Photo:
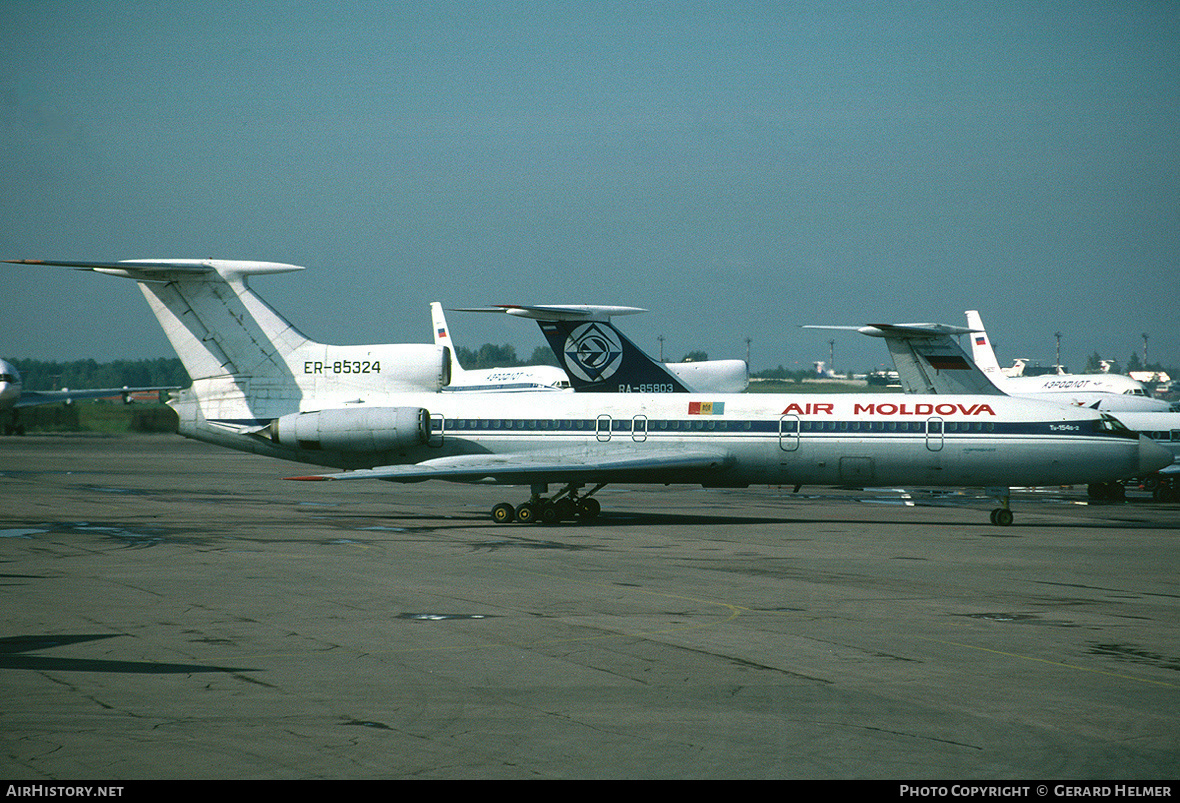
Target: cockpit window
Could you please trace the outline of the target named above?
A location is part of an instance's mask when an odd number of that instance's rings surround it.
[[[1102,414],[1101,419],[1095,422],[1095,427],[1096,431],[1105,432],[1122,437],[1137,438],[1138,435],[1113,416],[1106,414]]]

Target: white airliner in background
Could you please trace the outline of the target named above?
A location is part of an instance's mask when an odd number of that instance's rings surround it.
[[[442,389],[449,392],[464,391],[495,391],[500,392],[523,391],[572,391],[568,377],[559,367],[544,365],[534,365],[485,369],[465,369],[461,366],[441,304],[433,301],[431,306],[434,341],[436,345],[446,348],[449,361],[450,382]]]
[[[1150,438],[1173,453],[1173,463],[1153,473],[1136,476],[1158,501],[1173,502],[1180,501],[1180,412],[1143,412],[1134,411],[1115,414],[1120,422],[1133,431]],[[1123,487],[1119,483],[1091,486],[1090,493],[1092,497],[1120,499],[1123,495]]]
[[[689,483],[712,487],[744,487],[754,483],[854,487],[869,485],[990,486],[1003,504],[991,513],[995,524],[1011,524],[1006,487],[1104,482],[1147,473],[1171,462],[1171,453],[1098,411],[1008,397],[998,392],[919,399],[890,394],[502,393],[443,393],[446,349],[436,345],[333,346],[310,341],[247,287],[248,277],[301,269],[283,264],[219,260],[135,260],[118,262],[49,262],[136,280],[194,382],[172,400],[183,435],[240,450],[349,471],[313,477],[417,482],[432,479],[531,486],[531,498],[516,506],[503,501],[491,511],[494,521],[549,521],[598,515],[595,493],[607,483]],[[589,352],[584,367],[601,369],[604,355]],[[550,483],[563,487],[549,496]]]
[[[965,312],[970,332],[973,359],[980,368],[1000,389],[1014,396],[1037,398],[1088,407],[1114,413],[1129,411],[1144,412],[1166,412],[1172,409],[1171,404],[1163,400],[1152,398],[1144,385],[1128,376],[1104,373],[1090,374],[1050,374],[1038,376],[1006,375],[999,365],[978,311],[970,310]]]
[[[16,366],[0,358],[0,415],[4,417],[3,434],[23,434],[23,427],[19,421],[17,410],[26,407],[79,400],[122,396],[125,402],[131,393],[163,391],[179,389],[171,387],[119,388],[43,391],[34,391],[24,390],[22,378]]]

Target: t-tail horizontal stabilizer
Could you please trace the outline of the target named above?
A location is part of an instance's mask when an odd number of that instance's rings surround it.
[[[907,323],[903,324],[873,324],[859,327],[845,326],[806,326],[802,328],[853,331],[866,335],[884,339],[892,357],[904,391],[915,394],[951,394],[1004,395],[962,350],[954,338],[960,335],[972,333],[973,329],[934,323]]]
[[[311,341],[248,286],[252,277],[304,270],[300,266],[270,262],[212,259],[157,259],[153,260],[89,261],[21,260],[14,264],[59,266],[135,280],[193,382],[191,392],[178,395],[175,406],[181,418],[180,431],[232,431],[300,410],[304,406],[332,406],[385,398],[391,391],[437,391],[448,382],[444,348],[429,344],[332,345]]]

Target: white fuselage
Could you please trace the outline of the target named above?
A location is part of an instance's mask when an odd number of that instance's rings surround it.
[[[554,366],[536,365],[519,367],[484,369],[467,369],[459,371],[453,371],[451,381],[446,387],[442,388],[443,392],[526,392],[530,391],[551,392],[557,391],[572,392],[568,378],[562,370]]]
[[[1180,412],[1129,412],[1116,414],[1116,418],[1131,430],[1149,438],[1172,452],[1174,465],[1180,464]]]
[[[250,435],[234,434],[232,427],[248,424],[239,420],[228,426],[205,420],[189,392],[171,402],[179,410],[181,434],[229,447],[317,465],[356,468],[412,463],[455,455],[543,453],[575,459],[586,455],[641,456],[646,453],[709,449],[723,456],[724,466],[706,479],[654,472],[625,480],[660,483],[682,481],[722,486],[743,486],[753,483],[827,485],[902,484],[940,486],[1048,485],[1096,482],[1134,475],[1146,463],[1162,464],[1159,446],[1125,432],[1112,431],[1110,419],[1092,411],[997,396],[940,396],[926,400],[889,394],[796,395],[750,394],[699,396],[692,394],[565,394],[543,393],[491,394],[419,393],[392,394],[369,403],[388,408],[421,408],[430,412],[430,443],[393,451],[371,452],[290,448]]]
[[[1091,375],[1047,375],[1032,377],[1003,377],[997,384],[1001,389],[1013,396],[1089,407],[1110,413],[1129,412],[1167,412],[1171,407],[1169,402],[1151,397],[1141,383],[1122,375],[1095,374]]]

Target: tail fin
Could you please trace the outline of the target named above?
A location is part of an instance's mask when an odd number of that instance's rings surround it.
[[[492,307],[459,309],[465,312],[495,312],[537,320],[559,363],[564,369],[574,390],[584,392],[657,392],[738,393],[747,389],[749,382],[748,364],[742,360],[721,360],[666,364],[656,361],[636,346],[610,322],[611,317],[646,312],[640,308],[619,306],[579,305],[547,305],[541,306],[499,305]]]
[[[994,383],[998,386],[1002,386],[1004,377],[987,334],[983,326],[979,312],[974,310],[969,310],[965,312],[968,328],[972,330],[971,335],[972,356],[979,369]]]
[[[654,360],[636,346],[607,320],[583,322],[538,320],[538,323],[551,348],[564,368],[575,390],[579,392],[691,392],[687,386],[664,365]]]
[[[894,362],[903,388],[907,393],[940,394],[1003,395],[1001,390],[971,361],[955,341],[952,336],[972,333],[972,329],[929,323],[876,324],[859,327],[827,326],[806,326],[802,328],[853,330],[865,335],[884,338]]]
[[[244,426],[292,412],[366,400],[396,390],[437,390],[447,380],[442,348],[429,344],[334,346],[311,341],[248,287],[248,277],[303,270],[300,266],[269,262],[176,259],[119,261],[114,263],[25,261],[19,264],[57,265],[135,279],[193,381],[193,393],[207,421],[219,420],[227,426]]]
[[[434,341],[436,345],[446,350],[446,356],[449,366],[449,373],[451,381],[459,379],[465,371],[458,360],[456,349],[452,340],[449,328],[440,302],[431,302],[431,307]]]

